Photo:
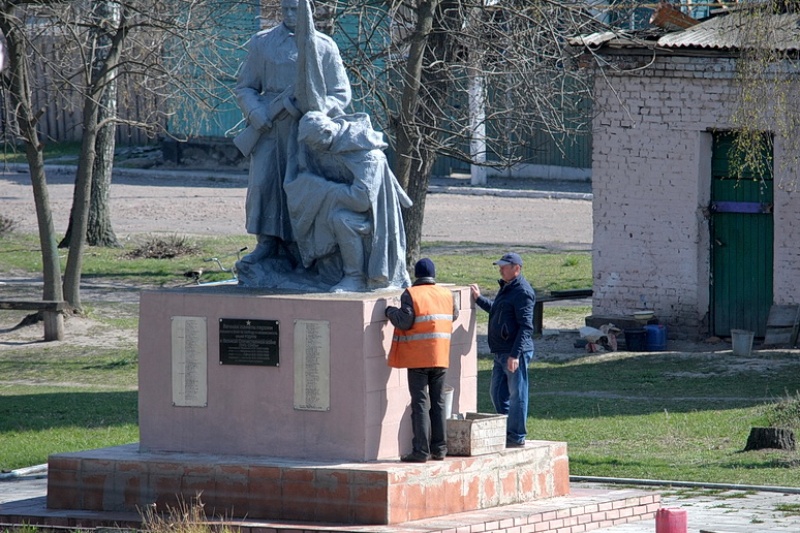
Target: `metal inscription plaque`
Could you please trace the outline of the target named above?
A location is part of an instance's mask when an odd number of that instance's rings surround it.
[[[172,394],[173,405],[180,407],[207,407],[207,326],[205,317],[173,316],[171,322]]]
[[[330,410],[330,326],[329,321],[295,320],[294,329],[294,409],[301,410],[326,411]]]
[[[219,341],[220,365],[238,365],[279,366],[279,322],[274,320],[239,319],[220,318],[219,323]]]

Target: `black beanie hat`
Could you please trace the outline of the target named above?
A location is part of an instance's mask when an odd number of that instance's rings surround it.
[[[425,277],[435,278],[435,268],[434,264],[431,259],[425,258],[421,258],[415,265],[415,269],[414,274],[416,278],[420,278]]]

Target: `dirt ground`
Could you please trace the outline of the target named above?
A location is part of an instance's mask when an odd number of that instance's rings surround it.
[[[242,172],[208,171],[173,171],[153,172],[128,170],[115,177],[111,190],[112,224],[118,236],[145,233],[176,233],[185,235],[244,234],[244,205],[246,193],[246,174]],[[423,240],[430,242],[471,242],[503,248],[535,247],[590,250],[592,241],[591,202],[584,200],[560,200],[443,194],[429,194],[426,201],[426,212],[423,229]],[[0,213],[17,222],[18,231],[36,232],[37,226],[32,190],[28,173],[0,170]],[[74,169],[66,168],[61,171],[48,171],[49,198],[56,231],[62,233],[66,230],[74,188]]]
[[[467,246],[472,249],[496,250],[498,254],[505,250],[590,250],[592,241],[591,201],[584,200],[507,197],[434,193],[427,196],[423,241],[440,243],[441,247],[455,252]],[[111,193],[112,224],[119,238],[125,239],[138,234],[222,235],[243,233],[246,175],[242,172],[206,171],[159,172],[127,171],[115,177]],[[25,171],[7,169],[0,172],[0,214],[15,221],[17,230],[25,233],[38,231],[29,176]],[[135,343],[135,332],[114,331],[89,317],[70,317],[67,322],[65,343],[83,345],[123,345]],[[550,359],[561,359],[584,355],[585,351],[574,346],[580,322],[553,320],[545,311],[544,324],[547,334],[537,342],[537,352]],[[91,280],[82,285],[83,302],[104,302],[112,306],[105,313],[137,313],[139,287],[131,287],[108,280]],[[66,168],[60,171],[48,170],[49,199],[57,232],[63,233],[66,228],[73,195],[74,169]],[[41,324],[10,331],[24,313],[0,313],[0,350],[23,346],[41,340],[43,333]],[[32,279],[16,279],[0,272],[0,295],[19,296],[19,291],[30,290]],[[683,350],[702,351],[727,347],[701,344],[682,345]],[[484,336],[479,334],[479,351],[483,349]],[[575,303],[589,306],[590,300]],[[41,297],[34,292],[28,297]]]

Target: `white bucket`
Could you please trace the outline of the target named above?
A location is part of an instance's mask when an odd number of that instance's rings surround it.
[[[451,419],[453,400],[454,393],[454,389],[452,386],[445,384],[443,388],[443,394],[445,402],[445,419]]]
[[[747,356],[751,355],[752,345],[753,344],[754,332],[746,330],[731,329],[731,333],[732,349],[733,355],[743,356]]]

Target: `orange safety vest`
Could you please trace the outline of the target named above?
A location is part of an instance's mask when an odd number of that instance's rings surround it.
[[[407,288],[412,298],[415,317],[413,327],[408,330],[395,329],[388,361],[389,366],[396,368],[410,368],[449,367],[451,337],[453,318],[453,297],[451,291],[436,285],[420,285]]]

